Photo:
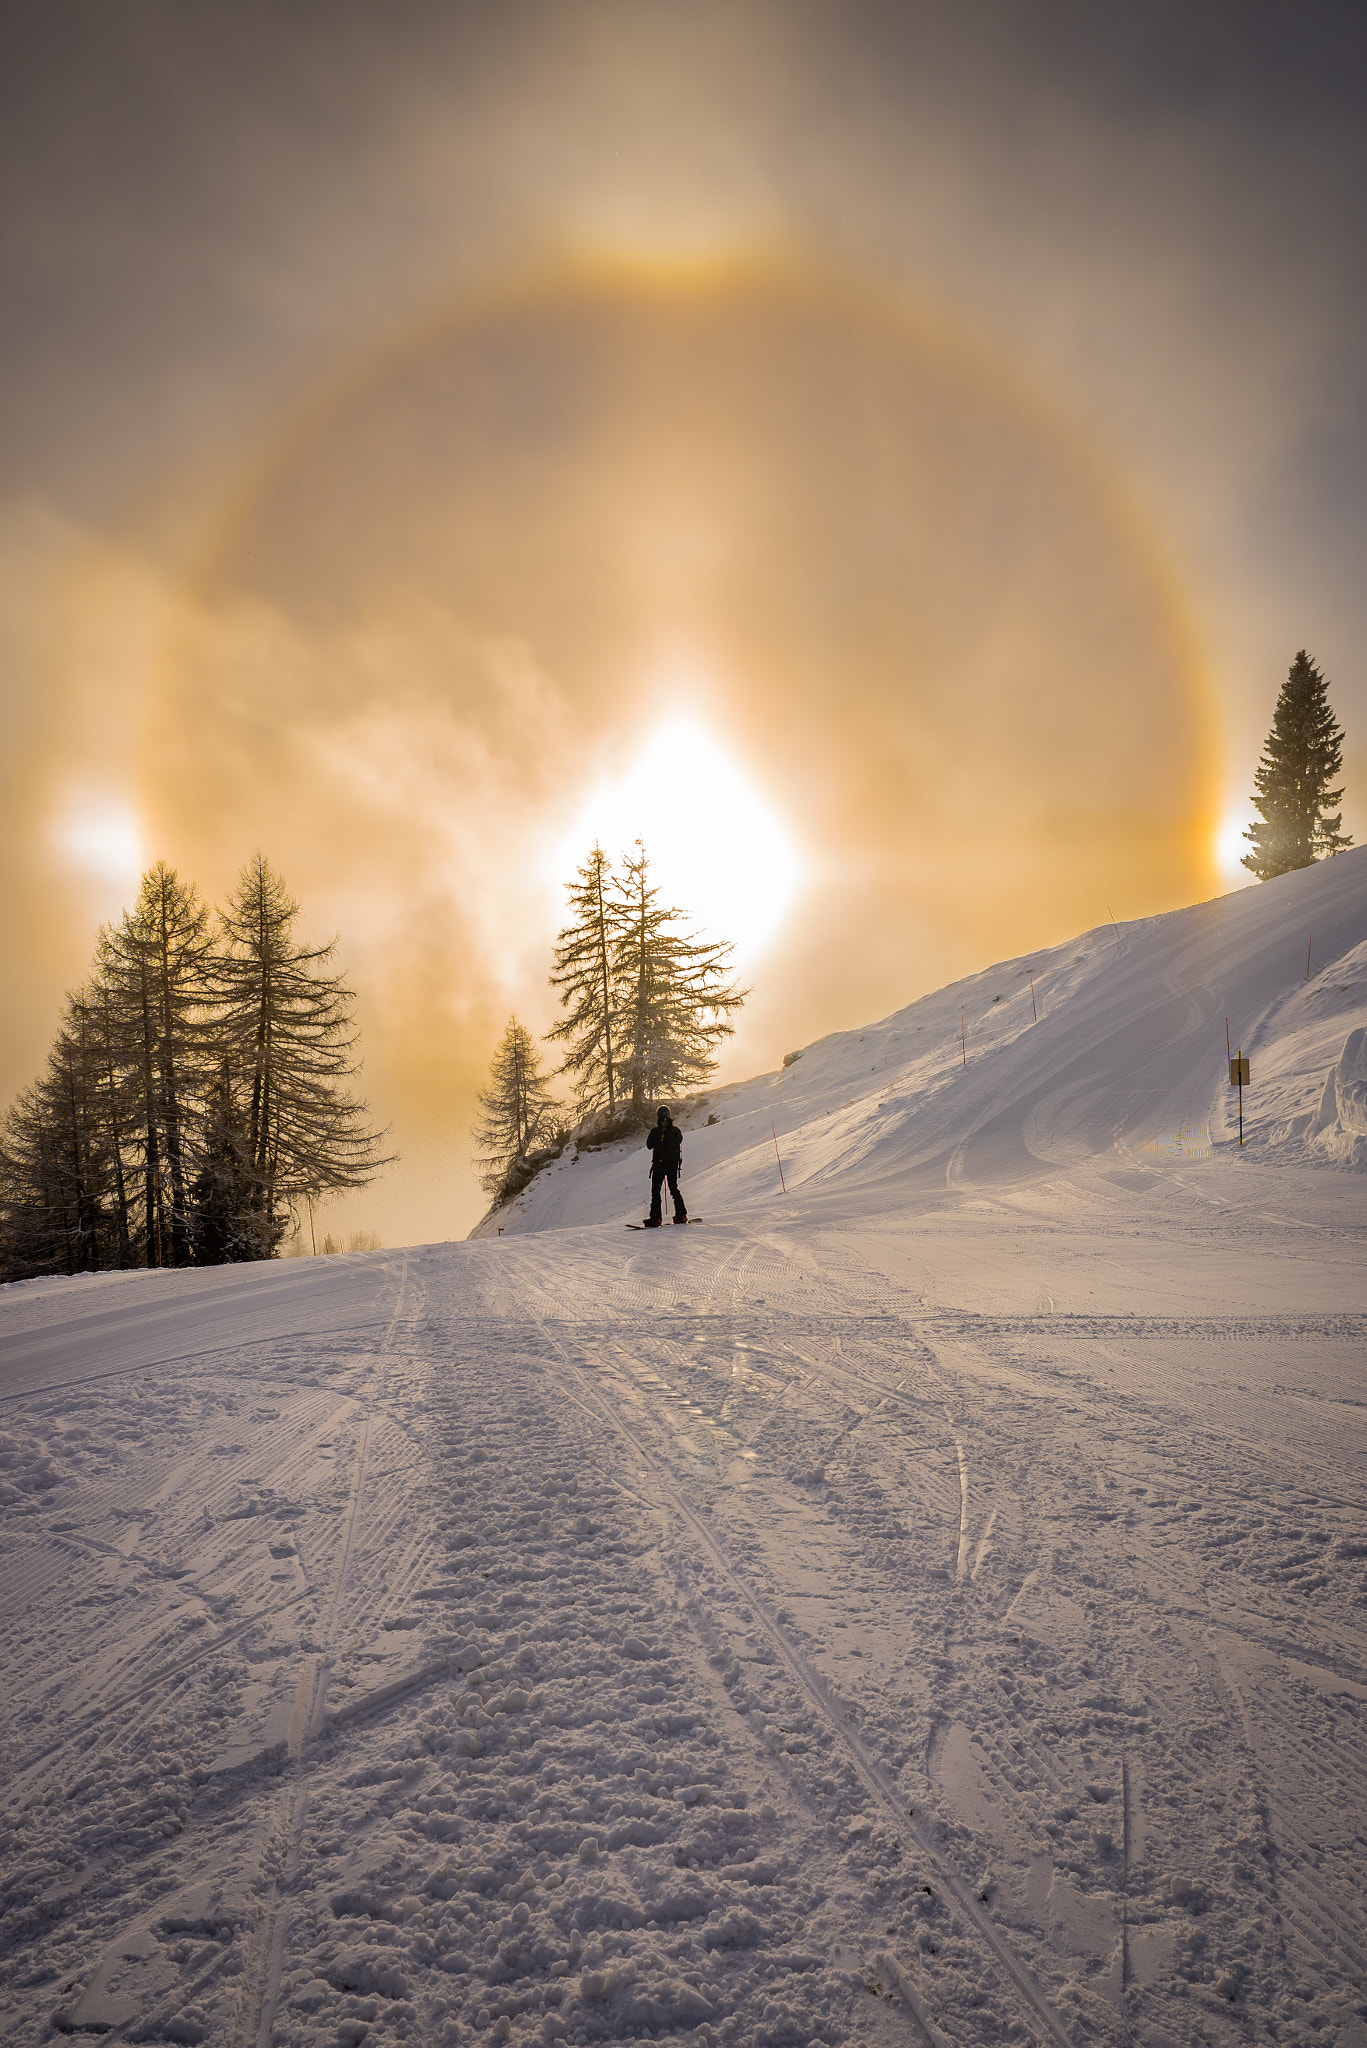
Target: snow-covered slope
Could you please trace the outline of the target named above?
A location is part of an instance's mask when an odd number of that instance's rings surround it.
[[[27,2045],[71,2034],[237,2048],[476,2048],[652,2040],[678,2048],[1367,2047],[1367,1176],[1320,1165],[1361,1161],[1367,856],[1353,852],[1309,873],[995,969],[711,1100],[687,1136],[688,1190],[707,1227],[632,1236],[644,1179],[639,1149],[558,1162],[483,1241],[218,1271],[155,1272],[0,1288],[0,2036]],[[1240,1153],[1224,1063],[1224,1015],[1254,1065]],[[779,1193],[769,1122],[782,1139],[790,1193]]]
[[[1367,1024],[1367,847],[1303,871],[1190,908],[1118,927],[1102,926],[1066,945],[999,963],[864,1029],[825,1037],[776,1073],[714,1091],[698,1110],[684,1113],[686,1191],[690,1207],[709,1217],[779,1192],[773,1123],[787,1189],[857,1207],[935,1186],[1000,1185],[1105,1154],[1140,1163],[1200,1158],[1238,1149],[1238,1100],[1228,1081],[1226,1038],[1252,1060],[1252,1087],[1244,1093],[1244,1155],[1367,1166],[1367,1130],[1356,1042],[1334,1088],[1348,1035]],[[473,1236],[563,1227],[637,1216],[647,1182],[644,1152],[638,1143],[561,1157],[509,1205],[486,1217]]]

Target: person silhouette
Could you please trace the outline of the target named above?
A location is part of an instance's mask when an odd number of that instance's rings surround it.
[[[645,1227],[662,1227],[662,1192],[666,1181],[674,1204],[674,1224],[688,1223],[687,1209],[679,1187],[679,1175],[682,1151],[682,1133],[672,1119],[667,1106],[658,1107],[656,1124],[648,1133],[646,1143],[651,1155],[651,1209]]]

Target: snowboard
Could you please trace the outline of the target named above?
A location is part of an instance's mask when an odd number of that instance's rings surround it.
[[[644,1223],[628,1223],[623,1226],[630,1230],[639,1231],[654,1227]],[[691,1216],[684,1220],[688,1224],[698,1224],[702,1219],[696,1216]],[[679,1227],[672,1223],[659,1225],[663,1228],[672,1227]]]

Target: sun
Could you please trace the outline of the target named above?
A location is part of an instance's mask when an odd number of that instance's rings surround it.
[[[142,864],[143,846],[140,824],[130,805],[117,798],[87,793],[71,797],[50,825],[50,841],[66,867],[100,884],[125,888],[136,881]]]
[[[752,1061],[890,1009],[978,964],[1095,924],[1110,891],[1132,916],[1211,892],[1217,761],[1206,669],[1163,553],[1099,451],[1009,364],[931,309],[815,266],[759,255],[692,275],[563,265],[472,295],[301,406],[245,473],[205,551],[144,715],[141,780],[177,847],[269,842],[298,892],[356,930],[356,900],[367,899],[386,1004],[429,1020],[441,1002],[480,1035],[546,1006],[546,942],[564,922],[564,891],[596,837],[614,859],[643,840],[662,891],[701,933],[736,942],[736,975],[754,991],[731,1056]],[[438,1067],[427,1024],[394,1026],[394,1070],[410,1043]],[[358,789],[355,734],[393,737]]]
[[[604,776],[593,788],[556,854],[567,880],[596,840],[614,860],[640,839],[650,857],[653,877],[665,900],[678,906],[692,928],[735,944],[737,969],[744,973],[763,958],[787,924],[809,871],[809,859],[782,813],[743,764],[701,720],[681,712],[654,728],[622,770]],[[678,695],[690,682],[687,665],[673,660],[660,677],[663,696]]]
[[[1215,839],[1215,858],[1220,880],[1228,888],[1244,887],[1253,880],[1251,873],[1243,867],[1243,857],[1249,850],[1249,843],[1245,836],[1246,829],[1253,821],[1251,810],[1245,802],[1229,810],[1219,824]]]

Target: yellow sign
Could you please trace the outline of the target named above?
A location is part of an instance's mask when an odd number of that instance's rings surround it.
[[[1229,1063],[1229,1075],[1231,1086],[1250,1086],[1250,1065],[1249,1056],[1231,1057]]]

